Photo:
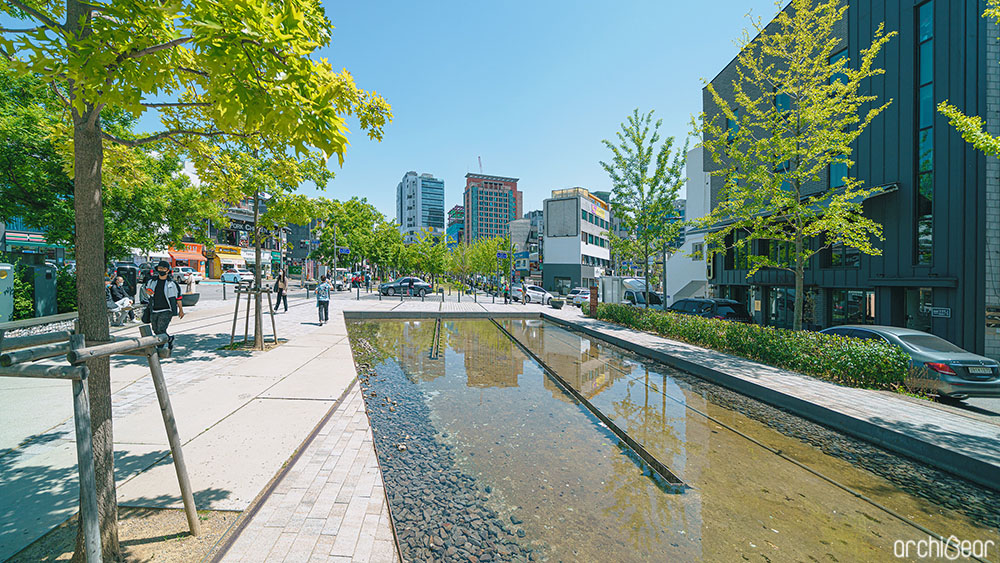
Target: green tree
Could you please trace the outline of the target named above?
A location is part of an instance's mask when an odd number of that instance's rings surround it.
[[[326,167],[325,159],[316,150],[292,155],[276,148],[283,146],[262,134],[244,134],[218,143],[207,142],[192,143],[190,150],[200,179],[216,196],[218,201],[235,203],[251,200],[254,218],[251,240],[255,251],[254,288],[262,288],[262,245],[264,234],[284,225],[309,223],[317,211],[310,198],[294,193],[303,182],[311,182],[320,189],[324,189],[332,174]],[[254,295],[254,350],[264,350],[263,296],[259,292]]]
[[[105,142],[131,146],[186,143],[195,138],[214,138],[266,130],[271,138],[302,153],[314,147],[326,155],[336,154],[342,163],[347,142],[345,118],[354,113],[371,138],[381,139],[383,125],[391,116],[389,106],[377,95],[359,90],[348,72],[335,73],[328,62],[314,58],[316,51],[329,45],[332,28],[319,3],[307,0],[212,2],[189,0],[155,3],[68,0],[8,0],[0,5],[2,12],[27,27],[0,29],[0,53],[18,72],[37,74],[64,103],[71,134],[72,166],[78,282],[79,326],[88,340],[106,341],[109,337],[103,282],[104,261],[103,176]],[[120,558],[114,474],[109,362],[106,358],[86,362],[90,370],[89,384],[103,556],[108,561]],[[123,138],[104,129],[103,119],[108,111],[123,110],[137,116],[149,109],[159,110],[164,130],[143,137]]]
[[[65,133],[58,100],[50,88],[33,75],[16,73],[5,59],[0,58],[0,138],[5,139],[0,145],[0,220],[22,219],[30,227],[44,230],[50,243],[75,247],[74,189],[67,165],[73,160],[66,147],[55,140]],[[217,200],[192,184],[186,175],[181,174],[182,166],[177,155],[118,146],[109,148],[105,159],[103,176],[105,260],[128,257],[134,249],[148,251],[178,244],[185,234],[204,241],[207,221],[221,222],[222,210]],[[122,112],[109,112],[104,125],[121,137],[133,137],[134,118]]]
[[[983,119],[978,116],[967,116],[955,106],[944,100],[938,104],[938,111],[949,118],[949,123],[960,133],[963,138],[977,149],[989,156],[1000,157],[1000,138],[991,135],[985,131]],[[982,16],[992,18],[1000,25],[1000,0],[987,0],[987,8]]]
[[[831,62],[831,55],[841,49],[842,41],[832,31],[847,9],[836,0],[816,4],[811,0],[795,0],[765,29],[759,18],[751,21],[759,36],[751,41],[749,32],[744,31],[732,99],[723,98],[710,83],[706,86],[720,112],[711,116],[702,115],[697,131],[718,169],[711,173],[724,179],[717,206],[700,224],[711,229],[705,238],[707,258],[734,249],[745,257],[750,276],[761,268],[776,268],[792,272],[795,282],[794,329],[802,329],[804,272],[810,257],[835,244],[849,246],[871,256],[881,253],[871,240],[882,240],[882,226],[863,215],[862,202],[874,190],[863,188],[860,180],[848,176],[841,179],[842,187],[828,191],[820,182],[836,164],[851,167],[851,144],[891,102],[878,105],[877,97],[864,94],[863,81],[885,72],[874,66],[876,57],[895,32],[885,34],[880,24],[869,47],[861,51],[856,66],[845,57]],[[749,252],[755,240],[781,248],[783,252]]]
[[[674,203],[685,178],[687,143],[679,150],[674,149],[674,136],[666,137],[661,144],[659,130],[663,120],[653,121],[653,110],[642,115],[636,108],[617,134],[617,145],[606,139],[601,142],[613,153],[610,162],[600,162],[612,181],[612,205],[614,212],[632,239],[631,243],[624,243],[616,236],[611,248],[622,258],[642,264],[647,292],[651,285],[649,261],[657,251],[667,252],[668,245],[673,245],[682,227],[682,222],[667,220],[677,214]]]

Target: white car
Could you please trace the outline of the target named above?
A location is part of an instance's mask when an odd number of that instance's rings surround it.
[[[231,269],[224,272],[221,277],[221,281],[224,283],[252,283],[254,279],[254,274],[248,270],[242,269]]]
[[[190,278],[196,284],[200,283],[204,278],[202,274],[190,267],[178,267],[174,273],[174,279],[178,284],[187,284]]]
[[[567,296],[566,300],[579,307],[585,295],[588,300],[589,298],[589,289],[584,287],[578,287],[572,289]]]
[[[531,284],[524,286],[525,290],[524,299],[525,303],[539,303],[545,305],[549,305],[553,297],[552,295],[541,287]],[[521,291],[519,290],[512,293],[518,301],[521,296]]]

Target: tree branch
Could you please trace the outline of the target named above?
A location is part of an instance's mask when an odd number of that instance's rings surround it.
[[[141,105],[148,108],[173,107],[207,107],[211,105],[211,103],[205,102],[166,102],[162,103],[146,102],[142,102]]]
[[[194,37],[189,36],[183,37],[168,42],[138,50],[121,54],[118,58],[119,62],[124,60],[137,58],[175,47],[191,41]]]
[[[70,106],[70,102],[58,89],[55,83],[51,82],[50,81],[49,85],[52,90],[61,101],[68,107]]]
[[[135,147],[166,139],[171,139],[176,136],[189,135],[207,137],[214,137],[227,134],[221,131],[204,131],[194,130],[178,129],[163,132],[153,135],[136,139],[124,139],[112,135],[106,132],[102,132],[102,138],[124,146]]]
[[[29,33],[37,31],[46,28],[43,26],[36,26],[38,27],[19,29],[14,29],[4,28],[0,27],[0,33]]]
[[[18,9],[30,15],[48,27],[58,29],[63,29],[63,26],[59,24],[39,11],[17,0],[7,0],[8,3]]]
[[[179,71],[187,72],[193,74],[204,77],[205,78],[209,78],[209,74],[206,72],[198,70],[185,67],[178,67]]]

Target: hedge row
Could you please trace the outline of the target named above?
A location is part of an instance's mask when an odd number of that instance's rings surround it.
[[[656,333],[669,338],[731,354],[776,367],[795,371],[854,387],[885,389],[899,389],[908,374],[910,357],[897,347],[885,343],[804,331],[795,331],[639,308],[623,305],[602,303],[598,305],[597,318],[644,331]]]

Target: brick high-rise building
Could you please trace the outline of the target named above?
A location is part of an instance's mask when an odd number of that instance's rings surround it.
[[[465,211],[464,241],[470,243],[480,238],[488,238],[507,235],[509,221],[520,218],[522,214],[522,195],[517,186],[518,178],[513,178],[470,173],[466,177],[466,186],[463,199]]]

